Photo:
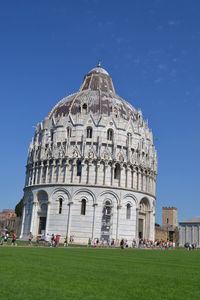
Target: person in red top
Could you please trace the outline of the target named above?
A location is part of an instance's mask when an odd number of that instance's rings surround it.
[[[12,245],[16,245],[16,235],[17,234],[13,233],[12,241]]]
[[[56,238],[56,247],[58,247],[59,243],[59,235],[57,233]]]

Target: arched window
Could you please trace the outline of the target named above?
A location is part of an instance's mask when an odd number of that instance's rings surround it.
[[[92,138],[92,127],[87,127],[87,138]]]
[[[107,134],[107,140],[112,141],[113,139],[113,130],[112,129],[108,129]]]
[[[71,127],[67,127],[67,136],[68,138],[71,137],[71,133],[72,131]]]
[[[62,208],[63,200],[61,197],[59,200],[59,214],[63,213],[62,212]]]
[[[127,140],[129,145],[133,144],[132,143],[132,134],[131,133],[127,133]]]
[[[87,104],[85,102],[82,106],[82,112],[83,114],[87,114]]]
[[[86,213],[86,201],[87,200],[83,199],[81,201],[81,215],[85,215]]]
[[[120,165],[118,164],[115,165],[114,174],[114,179],[119,179],[120,177]]]
[[[111,216],[112,209],[112,205],[111,205],[110,201],[106,201],[105,206],[105,216]]]
[[[81,176],[82,168],[81,161],[78,161],[77,164],[77,176]]]
[[[129,202],[126,207],[126,219],[129,220],[130,220],[131,216],[131,206]]]

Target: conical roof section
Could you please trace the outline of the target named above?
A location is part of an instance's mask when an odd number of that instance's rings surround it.
[[[103,92],[111,93],[115,94],[114,86],[113,85],[112,78],[110,77],[108,72],[99,65],[97,67],[88,72],[89,73],[85,76],[84,81],[81,87],[81,91],[88,90],[88,89],[93,90],[99,90]]]
[[[136,111],[130,104],[116,94],[112,80],[108,72],[99,65],[86,74],[80,89],[77,93],[70,95],[67,97],[62,99],[51,111],[47,117],[48,120],[53,117],[57,118],[62,116],[66,116],[70,113],[71,115],[75,115],[83,113],[83,105],[84,107],[84,113],[89,113],[108,116],[113,115],[116,117],[121,117],[127,120],[131,118],[131,119],[135,119]]]

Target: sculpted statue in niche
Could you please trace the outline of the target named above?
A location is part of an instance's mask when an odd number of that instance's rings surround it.
[[[109,160],[110,156],[108,152],[105,151],[103,155],[103,157],[105,160]]]
[[[89,159],[93,159],[95,155],[94,156],[94,152],[91,148],[88,153],[88,157]]]
[[[122,162],[124,161],[124,157],[122,153],[120,153],[119,156],[119,161]]]

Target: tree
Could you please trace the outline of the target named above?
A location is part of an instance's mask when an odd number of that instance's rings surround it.
[[[23,202],[24,198],[22,198],[18,203],[15,208],[15,212],[17,216],[18,217],[22,217],[23,209]]]

